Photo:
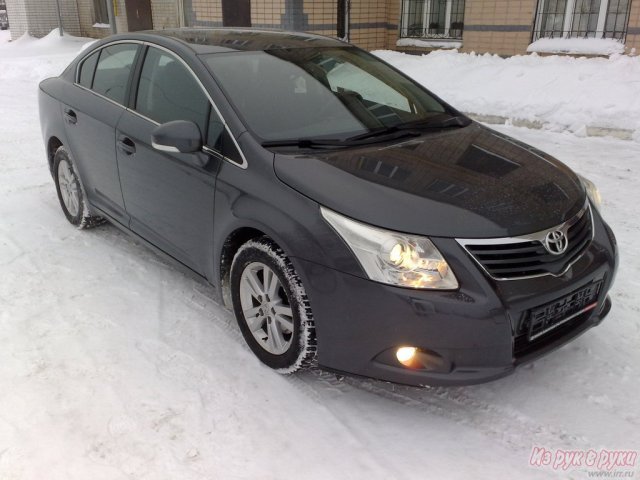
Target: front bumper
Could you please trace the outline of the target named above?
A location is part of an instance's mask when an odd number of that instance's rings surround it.
[[[431,291],[404,289],[381,284],[300,259],[292,259],[304,282],[314,314],[318,344],[318,362],[321,367],[329,370],[410,385],[460,385],[486,382],[510,374],[517,366],[531,361],[563,345],[602,321],[612,305],[607,295],[615,276],[617,253],[613,235],[596,212],[594,220],[594,240],[579,260],[561,277],[548,276],[524,280],[496,281],[487,277],[453,239],[434,239],[434,243],[447,259],[459,279],[460,287],[458,291]],[[517,335],[518,326],[527,311],[561,298],[599,280],[603,283],[598,294],[596,307],[531,342]],[[395,349],[404,345],[416,346],[435,360],[427,368],[411,369],[403,366],[395,358]]]

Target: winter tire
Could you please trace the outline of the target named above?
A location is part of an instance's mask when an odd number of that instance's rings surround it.
[[[290,261],[281,249],[267,237],[246,242],[237,252],[232,263],[230,281],[233,309],[241,331],[247,343],[256,356],[266,365],[283,373],[290,373],[311,364],[315,356],[316,349],[315,332],[311,309],[303,286]]]
[[[91,214],[86,200],[85,191],[73,161],[69,153],[63,145],[55,151],[53,174],[59,200],[62,209],[68,221],[79,229],[90,228],[105,222],[102,218]]]

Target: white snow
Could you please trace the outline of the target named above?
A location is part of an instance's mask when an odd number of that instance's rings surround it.
[[[462,47],[462,42],[458,41],[442,40],[431,40],[412,38],[401,38],[396,41],[396,46],[405,47],[414,47],[433,48],[456,49]]]
[[[43,40],[0,44],[0,131],[0,478],[26,480],[354,479],[475,478],[508,479],[588,478],[584,472],[570,470],[559,475],[527,466],[532,446],[569,449],[598,448],[638,449],[640,445],[640,279],[640,227],[635,210],[640,202],[640,143],[606,139],[580,138],[568,134],[501,127],[503,131],[553,153],[600,186],[605,200],[604,213],[618,236],[622,260],[613,296],[614,306],[608,320],[569,345],[502,380],[476,387],[415,389],[359,379],[338,380],[331,374],[314,371],[294,376],[280,376],[260,364],[244,344],[230,313],[211,301],[211,290],[189,279],[141,245],[109,225],[81,233],[63,217],[46,163],[38,122],[37,83],[43,77],[60,74],[84,40],[53,37]],[[446,57],[460,71],[495,70],[496,59],[457,55]],[[453,90],[463,99],[473,96],[439,83],[432,88],[459,106]],[[553,90],[555,77],[545,58],[536,60],[549,77],[546,88]],[[626,115],[633,97],[613,103],[610,109]],[[610,80],[622,84],[621,79],[632,74],[616,70]],[[599,79],[597,75],[583,78],[585,91]],[[536,106],[527,90],[520,90],[532,109]],[[434,76],[421,75],[407,63],[408,71],[423,80]],[[513,68],[527,75],[533,69],[523,65]],[[587,95],[580,104],[600,101]],[[490,109],[492,95],[482,105]]]
[[[623,43],[614,39],[598,38],[541,38],[529,45],[527,49],[528,52],[549,53],[559,53],[597,55],[605,55],[620,54],[624,53],[625,47]]]
[[[537,122],[552,130],[579,132],[587,126],[622,129],[640,132],[640,56],[613,55],[609,58],[578,58],[563,56],[540,57],[535,54],[505,58],[489,54],[480,55],[459,53],[454,51],[436,51],[426,55],[418,56],[389,51],[376,51],[375,54],[408,74],[460,110],[469,113],[500,116]]]

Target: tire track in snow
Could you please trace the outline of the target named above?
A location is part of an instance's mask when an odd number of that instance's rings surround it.
[[[332,373],[314,370],[309,377],[303,380],[318,398],[322,398],[322,390],[336,390],[348,396],[354,390],[359,390],[425,413],[449,420],[461,425],[468,426],[509,448],[529,453],[532,445],[571,445],[576,448],[593,445],[586,437],[572,434],[562,429],[550,426],[544,426],[532,419],[512,409],[481,401],[464,392],[464,387],[427,387],[423,388],[402,386],[375,380],[367,380],[346,376],[339,379]],[[504,428],[505,424],[510,426],[508,432]]]

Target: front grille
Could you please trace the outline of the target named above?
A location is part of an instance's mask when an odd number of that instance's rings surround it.
[[[590,207],[586,206],[576,217],[561,225],[527,236],[498,239],[471,239],[458,241],[481,267],[493,278],[499,280],[508,280],[546,275],[560,276],[581,256],[593,238],[592,216]],[[568,243],[565,252],[559,255],[550,253],[544,245],[544,240],[547,234],[553,231],[561,231],[566,235]]]

